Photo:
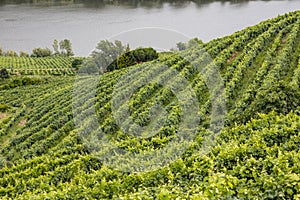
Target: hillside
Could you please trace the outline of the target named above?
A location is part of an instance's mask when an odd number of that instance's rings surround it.
[[[39,77],[37,81],[28,82],[10,87],[0,87],[0,199],[176,199],[273,199],[300,199],[300,12],[296,11],[265,21],[225,37],[213,40],[205,44],[196,45],[184,51],[161,57],[151,62],[139,64],[130,68],[118,70],[99,76],[88,75],[55,77],[53,76]],[[11,84],[12,80],[6,80],[5,84]],[[25,76],[30,79],[37,77]]]
[[[20,57],[4,56],[0,56],[0,68],[6,68],[9,72],[10,74],[21,75],[74,75],[75,71],[72,67],[72,62],[73,58],[65,57],[47,57],[43,58],[27,57]]]

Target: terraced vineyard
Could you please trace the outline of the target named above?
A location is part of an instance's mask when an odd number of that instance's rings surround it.
[[[11,74],[26,75],[74,75],[75,73],[73,68],[72,67],[72,60],[74,59],[67,57],[48,57],[44,58],[24,57],[18,57],[0,56],[0,68],[6,68]]]
[[[178,54],[162,57],[151,62],[104,74],[99,78],[83,74],[77,77],[55,77],[33,84],[0,91],[0,140],[1,144],[0,195],[2,199],[173,199],[300,199],[300,193],[300,11],[271,19],[228,36],[195,46]],[[214,144],[203,154],[203,145],[207,145],[206,138],[211,138],[211,134],[220,130],[222,132],[214,136]],[[189,139],[187,148],[183,148],[182,138],[177,136],[181,130]],[[117,149],[134,157],[123,162]],[[185,82],[194,89],[192,94],[185,88],[180,88]],[[214,82],[219,70],[222,82],[214,85]],[[155,134],[142,127],[149,127],[159,131]],[[96,144],[85,142],[89,135]],[[117,118],[125,113],[129,116]],[[104,144],[96,143],[102,139]],[[163,110],[161,115],[157,110]],[[109,165],[115,160],[115,165]],[[197,99],[196,104],[191,100]],[[176,155],[171,154],[175,149]]]

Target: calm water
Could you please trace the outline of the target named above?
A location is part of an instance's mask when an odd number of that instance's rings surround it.
[[[18,51],[24,50],[30,52],[35,47],[48,47],[50,48],[54,39],[60,40],[66,38],[70,39],[73,45],[73,49],[76,55],[88,55],[95,46],[99,40],[106,39],[118,33],[134,29],[140,29],[144,27],[153,27],[177,31],[185,35],[190,38],[197,37],[202,40],[206,41],[232,33],[250,25],[254,25],[265,19],[277,16],[279,14],[300,9],[300,1],[296,0],[280,1],[276,0],[264,1],[233,1],[237,3],[218,1],[210,1],[199,3],[186,1],[179,3],[175,3],[156,1],[145,1],[141,3],[137,1],[122,3],[95,3],[92,1],[65,3],[9,3],[0,0],[0,45],[4,50],[11,49]],[[155,39],[150,37],[155,34],[144,35],[144,31],[140,38],[136,38],[136,40],[142,40],[151,46],[156,46],[151,44]],[[171,48],[170,44],[166,44],[165,48]],[[181,39],[175,37],[174,42]]]

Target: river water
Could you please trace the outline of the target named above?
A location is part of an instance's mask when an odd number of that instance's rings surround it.
[[[241,1],[237,0],[233,1],[201,1],[197,2],[185,1],[170,2],[158,1],[127,1],[124,3],[110,1],[107,3],[92,1],[46,1],[46,3],[42,3],[38,1],[29,1],[32,3],[27,3],[27,1],[17,1],[17,3],[9,3],[0,0],[0,45],[5,50],[11,49],[17,51],[25,51],[29,52],[36,47],[47,47],[51,48],[54,38],[59,40],[67,38],[71,40],[75,55],[85,56],[89,54],[100,40],[110,38],[114,35],[131,30],[136,29],[140,30],[146,27],[146,31],[152,28],[166,30],[183,35],[188,38],[197,37],[206,42],[212,39],[230,34],[251,25],[255,25],[261,21],[290,11],[294,11],[300,9],[300,1],[296,0],[278,1],[279,0],[259,1]],[[150,35],[138,38],[151,46],[154,39]],[[164,48],[172,48],[169,43]],[[177,42],[181,39],[175,37]]]

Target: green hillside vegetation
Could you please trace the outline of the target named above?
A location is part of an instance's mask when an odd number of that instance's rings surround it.
[[[38,78],[32,83],[0,88],[0,199],[180,199],[300,199],[300,24],[300,10],[273,18],[225,37],[196,45],[180,52],[181,57],[176,52],[159,57],[155,60],[103,74],[98,81],[95,95],[85,87],[95,78],[87,76],[51,76],[43,77],[21,76],[29,79]],[[163,148],[176,137],[178,127],[183,118],[179,100],[171,90],[159,84],[151,83],[138,87],[143,80],[158,74],[157,80],[169,80],[173,75],[171,68],[187,79],[195,91],[199,106],[197,113],[198,123],[195,132],[195,137],[188,148],[171,163],[158,167],[149,171],[134,172],[120,171],[107,165],[95,156],[82,140],[82,133],[96,133],[101,129],[114,145],[130,153],[152,152]],[[114,90],[122,76],[126,74],[132,85],[138,88],[128,101],[130,117],[124,121],[130,130],[136,128],[130,125],[129,118],[142,127],[150,124],[153,105],[159,105],[165,109],[165,119],[156,135],[146,138],[128,135],[118,127],[112,112]],[[205,59],[201,53],[202,48],[210,55],[221,74],[225,88],[227,114],[224,119],[224,126],[216,123],[210,127],[212,108],[211,92],[202,73],[196,69],[194,63],[202,63]],[[59,73],[74,74],[69,58],[22,58],[0,57],[0,66],[9,69],[10,73],[31,74],[31,71],[22,69],[33,69],[33,75],[43,75],[43,68],[55,68]],[[217,130],[221,128],[221,133],[215,136],[216,144],[205,154],[200,153],[206,137],[211,134],[211,129]],[[92,121],[93,114],[90,108],[95,108],[99,127],[95,127]],[[1,85],[11,85],[15,77],[5,80],[0,80]],[[119,88],[121,96],[129,92],[126,84]],[[134,160],[123,165],[134,164]],[[53,75],[50,71],[45,70],[48,75]],[[34,62],[44,62],[39,65]]]
[[[75,75],[76,73],[74,68],[72,68],[72,62],[75,58],[67,57],[47,57],[43,58],[37,57],[20,57],[4,56],[0,56],[0,68],[4,68],[8,70],[10,74],[15,75]]]

